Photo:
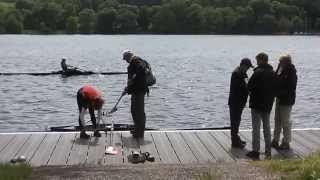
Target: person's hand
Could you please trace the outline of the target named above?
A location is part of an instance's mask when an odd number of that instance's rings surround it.
[[[125,87],[122,93],[122,97],[123,96],[127,94],[127,87]]]

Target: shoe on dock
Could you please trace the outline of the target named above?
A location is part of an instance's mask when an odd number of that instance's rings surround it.
[[[90,137],[91,136],[85,133],[86,132],[81,132],[80,134],[80,138],[83,139],[89,139]]]
[[[256,160],[259,160],[259,157],[260,153],[255,151],[251,151],[247,153],[246,156]]]
[[[127,156],[129,162],[136,164],[139,163],[144,163],[146,160],[146,156],[137,151],[132,151],[132,153]]]

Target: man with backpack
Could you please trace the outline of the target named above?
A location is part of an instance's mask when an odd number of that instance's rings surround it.
[[[123,58],[129,65],[127,68],[128,74],[128,78],[127,85],[124,90],[122,95],[129,94],[131,95],[131,112],[134,124],[134,130],[130,132],[134,138],[143,138],[144,134],[146,119],[144,108],[145,103],[144,102],[145,94],[149,92],[148,86],[153,85],[149,81],[150,73],[152,76],[150,65],[144,60],[137,56],[134,56],[133,52],[129,50],[125,50],[123,53]],[[153,82],[155,84],[155,78]]]

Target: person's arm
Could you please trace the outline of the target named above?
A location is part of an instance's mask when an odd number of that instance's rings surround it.
[[[78,123],[81,123],[80,126],[84,126],[85,124],[84,117],[86,109],[83,107],[82,106],[80,112],[79,116],[80,122]]]
[[[129,95],[136,87],[138,76],[142,75],[141,74],[141,72],[143,68],[142,68],[140,63],[139,62],[135,62],[131,65],[133,66],[128,69],[128,80],[126,90],[126,91]]]
[[[97,124],[99,125],[102,118],[102,109],[100,108],[98,109],[97,118]]]
[[[89,106],[89,111],[90,117],[94,127],[95,129],[97,127],[97,123],[96,118],[94,113],[94,109],[92,105]]]
[[[248,91],[250,92],[256,89],[258,85],[257,81],[258,77],[258,75],[255,71],[250,78],[248,82],[247,88],[248,86]]]
[[[287,86],[285,92],[286,90],[286,93],[290,92],[294,92],[296,90],[297,80],[297,76],[295,71],[292,71],[288,72],[288,74],[286,80]]]

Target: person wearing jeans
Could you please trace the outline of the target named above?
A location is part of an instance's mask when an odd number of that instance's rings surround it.
[[[264,53],[260,53],[256,56],[257,66],[254,70],[254,72],[249,80],[248,84],[249,96],[250,94],[249,107],[251,108],[252,122],[252,150],[247,155],[247,156],[255,159],[259,159],[260,151],[260,125],[262,120],[263,125],[263,129],[265,142],[265,152],[267,158],[271,158],[271,141],[270,118],[270,114],[273,104],[274,100],[275,78],[275,73],[273,70],[272,66],[268,64],[268,55]]]
[[[291,134],[291,129],[292,123],[290,119],[290,115],[291,113],[292,107],[295,103],[296,93],[297,78],[295,66],[292,64],[291,55],[288,55],[280,57],[278,67],[276,71],[276,74],[278,86],[276,97],[275,120],[274,137],[272,141],[272,147],[281,150],[290,150]],[[283,137],[281,145],[279,147],[280,134],[283,129]]]
[[[102,93],[92,86],[88,85],[86,85],[79,89],[77,93],[77,103],[79,110],[79,127],[81,132],[80,133],[80,138],[85,139],[91,138],[89,137],[91,136],[85,133],[85,127],[84,129],[85,123],[84,116],[87,109],[89,110],[90,117],[94,128],[96,129],[102,117],[102,107],[104,103],[104,100],[102,96]],[[101,135],[99,131],[95,130],[94,132],[94,136],[97,137],[101,137]],[[95,116],[95,115],[94,110],[97,110],[97,120]]]
[[[270,119],[270,112],[263,111],[255,109],[253,109],[251,110],[252,122],[252,136],[253,134],[252,142],[252,146],[253,152],[260,152],[260,130],[261,122],[262,120],[263,127],[263,131],[265,143],[265,148],[266,156],[271,156],[271,138]]]

